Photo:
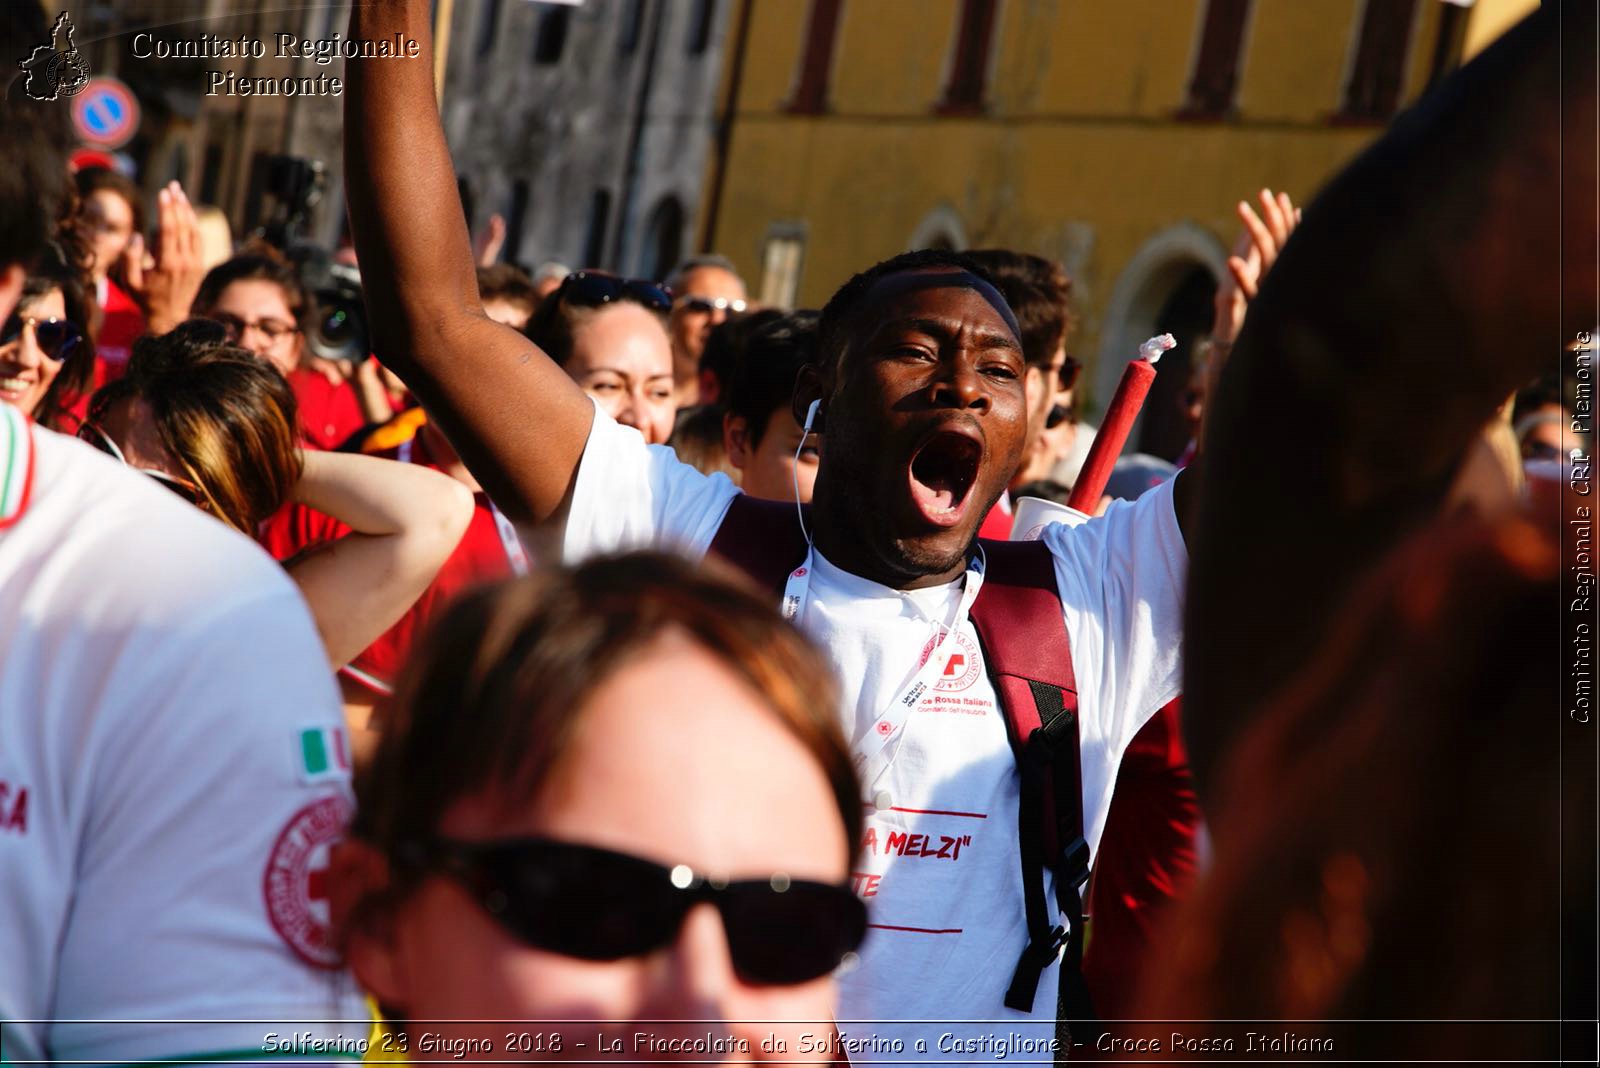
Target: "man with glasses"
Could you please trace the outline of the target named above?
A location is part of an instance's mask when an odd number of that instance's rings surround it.
[[[744,312],[748,306],[745,285],[731,261],[720,255],[708,254],[690,258],[678,266],[666,283],[674,297],[669,326],[673,348],[676,402],[679,408],[714,402],[716,398],[703,395],[699,363],[711,330],[731,316]]]

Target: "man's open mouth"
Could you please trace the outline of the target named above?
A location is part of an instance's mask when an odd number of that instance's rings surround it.
[[[922,515],[929,523],[940,526],[953,526],[960,521],[965,512],[971,489],[975,483],[984,449],[976,438],[952,431],[940,431],[926,440],[911,457],[908,474],[912,500]]]

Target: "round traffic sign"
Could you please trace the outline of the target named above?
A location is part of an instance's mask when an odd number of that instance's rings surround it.
[[[93,146],[110,149],[120,148],[133,138],[139,126],[140,110],[137,99],[127,86],[115,78],[100,76],[92,78],[81,92],[72,99],[72,115],[76,131],[81,141]]]

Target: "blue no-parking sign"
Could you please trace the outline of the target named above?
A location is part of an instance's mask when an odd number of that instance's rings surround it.
[[[139,126],[140,110],[136,97],[127,86],[115,78],[101,76],[92,78],[81,92],[72,98],[72,115],[77,134],[84,143],[107,149],[120,148],[133,138]]]

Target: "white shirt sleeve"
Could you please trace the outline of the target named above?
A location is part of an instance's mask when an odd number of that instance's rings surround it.
[[[579,469],[564,527],[562,556],[571,565],[598,554],[645,548],[675,549],[694,559],[704,555],[733,498],[739,491],[725,474],[706,475],[679,460],[671,448],[647,445],[636,430],[620,425],[597,409]]]
[[[1131,501],[1114,501],[1105,515],[1075,527],[1052,523],[1042,536],[1053,555],[1079,693],[1079,707],[1086,731],[1099,738],[1114,763],[1143,724],[1181,691],[1183,604],[1188,556],[1174,508],[1173,479]]]

